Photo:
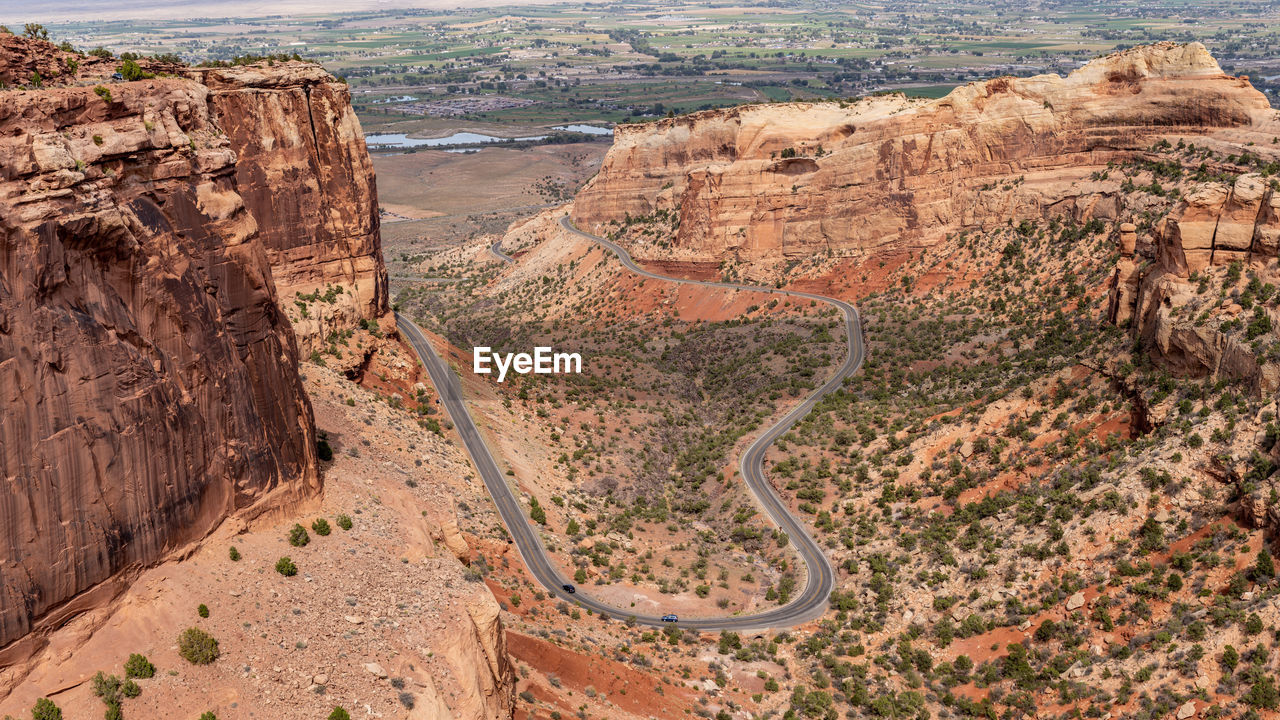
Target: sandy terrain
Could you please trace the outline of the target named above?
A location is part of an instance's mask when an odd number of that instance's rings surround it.
[[[450,215],[495,211],[548,203],[553,200],[538,192],[535,186],[546,178],[563,185],[571,191],[596,171],[608,143],[592,143],[540,146],[528,149],[487,148],[471,153],[453,153],[440,150],[422,150],[418,152],[398,154],[376,153],[372,156],[378,179],[379,199],[384,209],[402,212],[406,209]],[[393,252],[395,247],[386,247],[387,252]]]

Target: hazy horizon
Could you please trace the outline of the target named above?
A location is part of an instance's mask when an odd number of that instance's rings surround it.
[[[38,6],[27,5],[0,7],[0,23],[20,26],[25,23],[49,23],[94,20],[166,20],[192,18],[245,18],[284,15],[304,16],[366,11],[417,8],[438,10],[460,8],[478,8],[502,6],[554,4],[565,0],[257,0],[178,0],[160,4],[146,0],[51,0]]]

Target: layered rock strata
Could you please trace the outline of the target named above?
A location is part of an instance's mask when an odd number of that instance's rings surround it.
[[[0,72],[17,77],[32,71],[57,80],[58,87],[30,87],[0,93],[0,355],[0,476],[0,648],[85,606],[67,601],[148,564],[204,534],[230,514],[279,508],[318,492],[313,420],[298,374],[299,337],[305,353],[334,329],[367,319],[384,320],[388,313],[372,169],[344,86],[315,65],[296,63],[218,69],[191,69],[135,82],[111,82],[115,64],[60,51],[48,43],[0,35]],[[317,309],[292,327],[283,307],[298,315],[297,295],[324,296]]]
[[[264,67],[250,66],[190,70],[186,73],[207,87],[214,118],[237,155],[235,183],[248,211],[259,220],[259,236],[271,262],[279,298],[291,320],[304,354],[321,347],[327,335],[363,320],[382,320],[386,330],[395,326],[388,316],[387,280],[381,252],[377,196],[373,168],[345,85],[314,64],[293,62]]]
[[[1226,127],[1246,126],[1269,110],[1267,100],[1244,79],[1227,76],[1201,44],[1162,43],[1116,53],[1094,61],[1064,78],[1055,75],[999,79],[962,86],[940,100],[912,101],[897,95],[836,103],[758,105],[702,112],[648,124],[620,126],[600,172],[576,198],[572,217],[582,228],[600,231],[660,212],[677,213],[678,223],[669,250],[657,244],[633,248],[642,257],[718,262],[729,259],[752,263],[824,254],[857,258],[929,248],[958,230],[991,226],[1054,213],[1114,217],[1118,199],[1079,180],[1170,133],[1199,134]]]

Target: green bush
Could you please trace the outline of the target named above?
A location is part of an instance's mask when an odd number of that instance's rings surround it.
[[[331,532],[331,528],[327,520],[323,518],[319,518],[312,522],[311,528],[318,536],[328,536]]]
[[[107,87],[99,85],[100,86],[95,86],[94,90],[95,94],[101,98],[105,103],[112,103],[112,95],[110,91]],[[101,143],[97,141],[99,136],[95,136],[95,142],[100,145]]]
[[[305,528],[300,524],[295,524],[291,529],[288,536],[289,544],[295,547],[302,547],[306,545],[310,542],[310,537]]]
[[[179,652],[182,657],[192,664],[202,665],[214,662],[219,656],[220,652],[217,640],[199,628],[191,627],[184,631],[179,639]]]
[[[208,618],[210,613],[207,605],[202,603],[203,604],[198,605],[197,611],[198,615],[202,618]]]
[[[1244,702],[1253,707],[1273,710],[1280,706],[1280,694],[1271,678],[1265,675],[1261,675],[1244,697]]]
[[[347,710],[340,706],[338,706],[332,711],[328,717],[328,720],[350,720],[350,716]]]
[[[318,459],[325,462],[329,462],[333,460],[334,454],[331,446],[325,438],[318,438],[316,445]]]
[[[211,711],[206,711],[200,716],[199,720],[217,720],[216,715]]]
[[[231,546],[229,552],[229,557],[233,562],[241,560],[241,554],[235,546]]]
[[[92,688],[94,695],[102,699],[109,707],[113,705],[119,705],[120,699],[121,682],[120,678],[114,675],[107,675],[100,671],[94,677],[92,681]]]
[[[128,679],[120,686],[120,691],[123,696],[129,698],[136,698],[141,694],[142,690],[140,686],[132,679]]]
[[[291,577],[297,575],[297,568],[294,562],[289,557],[285,556],[280,558],[276,563],[275,568],[277,572],[286,577]]]
[[[124,666],[125,672],[127,678],[133,678],[148,679],[154,676],[156,668],[146,657],[140,654],[135,653],[130,655]]]
[[[32,709],[32,716],[33,720],[62,720],[62,713],[60,708],[50,700],[46,698],[38,699]]]
[[[345,531],[349,531],[353,526],[352,518],[345,514],[341,514],[336,517],[336,524]]]
[[[135,81],[154,77],[154,75],[145,71],[132,59],[125,59],[121,65],[117,67],[117,71],[122,75],[124,80],[129,81]]]

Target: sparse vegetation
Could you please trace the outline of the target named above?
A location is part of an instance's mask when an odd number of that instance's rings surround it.
[[[33,720],[63,720],[62,711],[57,705],[47,698],[40,698],[35,703],[32,709],[32,716]]]
[[[298,547],[303,547],[310,543],[310,537],[305,527],[300,524],[295,523],[288,533],[288,541],[291,546]]]
[[[199,628],[192,627],[185,630],[178,639],[179,655],[192,664],[201,665],[213,663],[220,655],[219,644],[217,640],[207,633]]]
[[[135,653],[130,655],[124,666],[126,678],[133,679],[148,679],[154,676],[156,669],[154,665],[143,655]]]

